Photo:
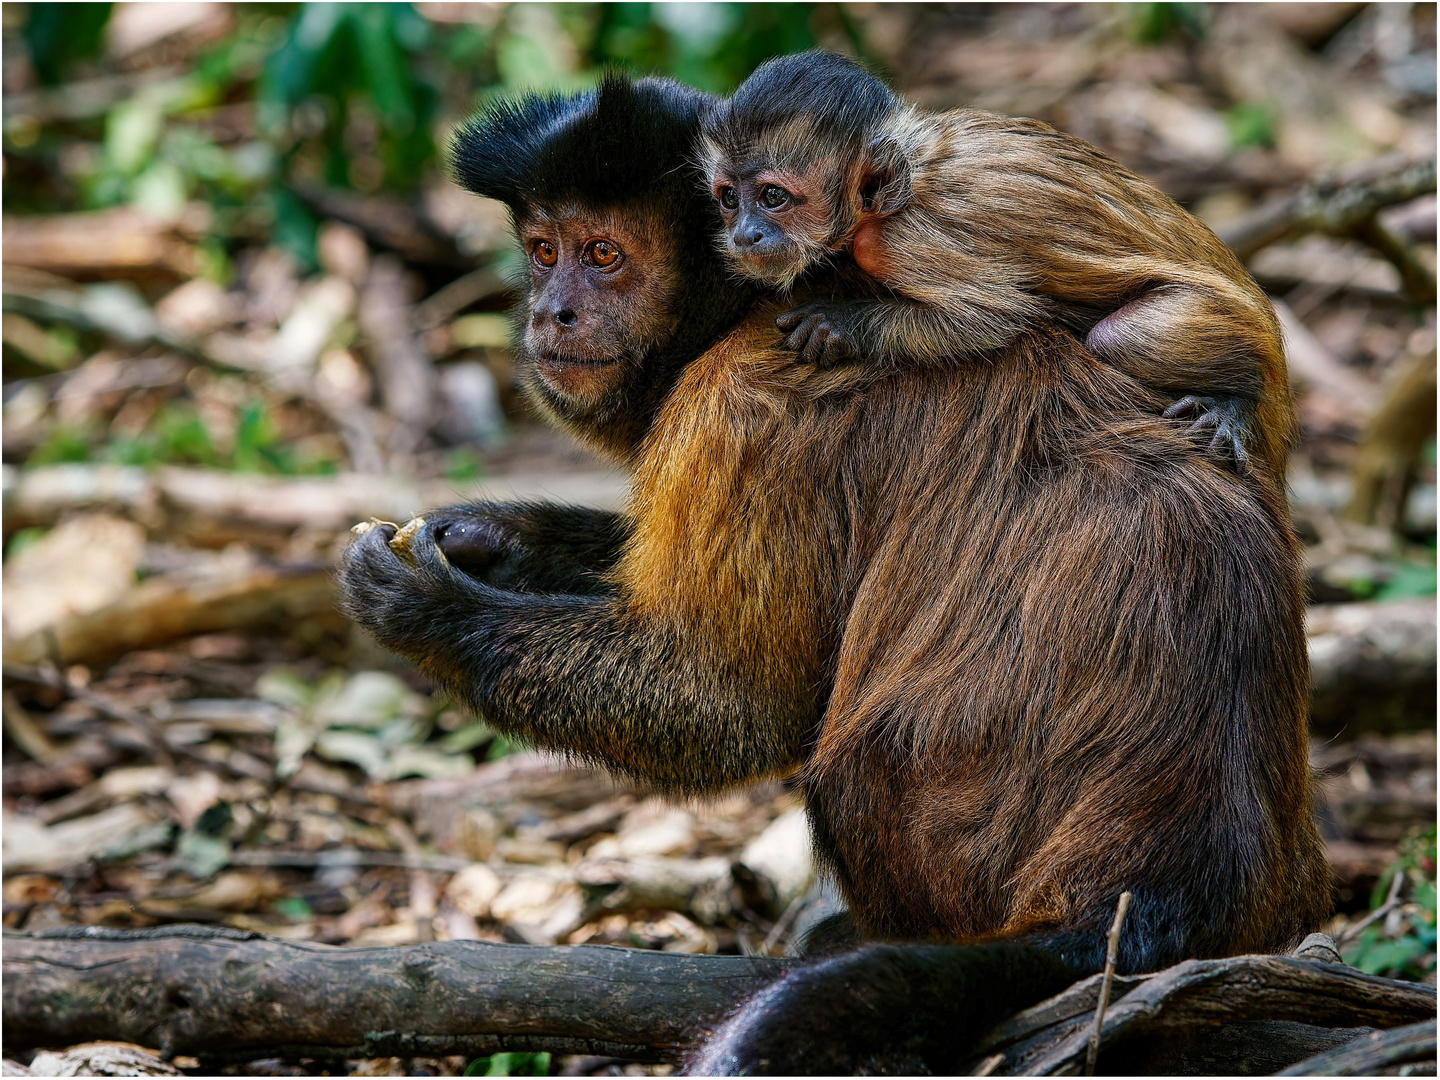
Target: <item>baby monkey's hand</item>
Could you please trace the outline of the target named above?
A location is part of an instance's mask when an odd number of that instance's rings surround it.
[[[797,353],[799,361],[825,369],[858,356],[856,340],[859,324],[858,305],[816,302],[803,305],[776,318],[776,328],[787,335],[782,342],[784,347]]]

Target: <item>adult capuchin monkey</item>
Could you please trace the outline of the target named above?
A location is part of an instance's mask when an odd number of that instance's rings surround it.
[[[705,97],[669,82],[610,77],[593,93],[499,105],[460,130],[451,153],[458,178],[474,192],[506,201],[531,268],[517,359],[532,395],[560,423],[633,467],[633,498],[622,516],[544,504],[463,506],[428,512],[399,538],[385,525],[361,533],[345,553],[340,574],[348,613],[504,731],[588,758],[674,793],[701,794],[765,776],[794,775],[804,793],[819,853],[849,902],[861,946],[799,965],[741,1007],[699,1050],[691,1069],[719,1073],[952,1072],[989,1026],[1102,966],[1106,934],[1122,891],[1135,898],[1120,941],[1118,971],[1147,971],[1188,958],[1283,948],[1319,922],[1328,904],[1328,874],[1312,819],[1305,739],[1307,670],[1297,558],[1281,495],[1263,476],[1240,477],[1212,462],[1162,410],[1167,402],[1044,323],[979,362],[878,372],[863,364],[817,373],[779,345],[775,303],[760,302],[720,264],[714,204],[690,161]]]

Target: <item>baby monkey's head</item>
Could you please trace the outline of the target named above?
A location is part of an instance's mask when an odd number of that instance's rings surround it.
[[[871,216],[883,216],[902,208],[907,182],[891,141],[884,136],[885,123],[901,105],[890,89],[855,62],[835,54],[813,51],[773,59],[760,66],[728,100],[717,105],[702,121],[701,162],[724,221],[722,247],[740,272],[775,287],[789,287],[807,268],[846,246],[858,225]]]

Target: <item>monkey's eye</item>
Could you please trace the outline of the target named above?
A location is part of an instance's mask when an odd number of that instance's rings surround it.
[[[535,243],[532,249],[532,258],[540,267],[549,268],[554,266],[557,260],[557,252],[554,246],[548,242],[543,240]]]
[[[608,269],[617,265],[623,256],[621,249],[612,242],[605,240],[595,240],[587,248],[587,257],[591,265],[603,269]]]
[[[760,194],[760,203],[768,209],[777,209],[787,204],[790,200],[789,192],[777,185],[772,184],[764,186]]]
[[[732,186],[726,185],[719,188],[718,198],[722,207],[728,210],[733,210],[738,208],[739,202],[738,194]]]

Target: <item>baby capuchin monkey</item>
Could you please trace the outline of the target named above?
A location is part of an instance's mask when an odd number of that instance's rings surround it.
[[[811,267],[829,264],[848,271],[849,259],[871,280],[865,289],[798,307],[775,321],[801,360],[824,368],[853,357],[880,364],[943,363],[1001,348],[1038,319],[1056,320],[1083,338],[1089,351],[1176,402],[1164,415],[1195,417],[1194,429],[1213,433],[1209,449],[1232,453],[1239,465],[1257,459],[1273,479],[1281,477],[1294,426],[1279,325],[1268,299],[1227,246],[1162,191],[1085,142],[1036,121],[964,109],[933,115],[910,106],[860,66],[839,55],[811,51],[767,61],[703,122],[699,153],[724,219],[724,247],[739,273],[786,291]]]

